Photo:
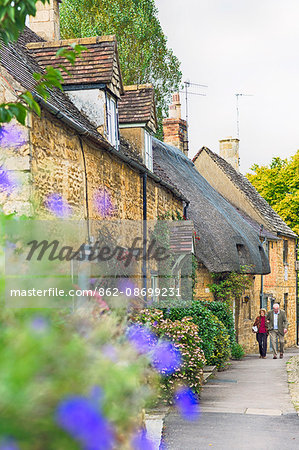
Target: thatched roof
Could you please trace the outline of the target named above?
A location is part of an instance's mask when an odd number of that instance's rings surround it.
[[[188,219],[193,220],[196,232],[200,239],[196,244],[196,253],[198,258],[207,268],[211,272],[218,272],[241,271],[241,266],[250,266],[247,272],[258,274],[270,273],[269,263],[260,241],[258,234],[250,224],[239,214],[237,210],[214,189],[199,173],[192,162],[178,149],[153,138],[154,159],[168,175],[174,185],[180,186],[180,190],[190,201],[188,212]]]
[[[206,152],[210,157],[240,191],[242,191],[255,210],[259,213],[266,223],[270,231],[286,236],[296,238],[297,236],[276,212],[258,192],[246,177],[236,170],[224,159],[206,147],[202,147],[193,159],[194,162],[200,156],[201,152]]]

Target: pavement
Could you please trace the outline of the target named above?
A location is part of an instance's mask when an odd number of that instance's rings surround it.
[[[288,385],[286,363],[290,357],[299,354],[299,348],[287,349],[283,359],[273,360],[272,355],[268,354],[267,359],[259,359],[257,355],[249,355],[240,361],[232,361],[227,371],[220,372],[204,386],[200,401],[200,415],[197,421],[191,422],[184,421],[175,410],[170,410],[164,420],[163,442],[168,450],[203,450],[207,449],[228,450],[299,450],[299,417],[291,401]]]

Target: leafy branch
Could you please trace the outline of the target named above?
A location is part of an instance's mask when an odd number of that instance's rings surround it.
[[[36,4],[38,0],[1,0],[0,11],[0,39],[7,45],[10,41],[14,41],[18,39],[20,32],[25,28],[26,15],[35,16],[36,14]],[[44,4],[49,3],[51,0],[39,0]]]

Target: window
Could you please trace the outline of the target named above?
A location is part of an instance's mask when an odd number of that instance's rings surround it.
[[[155,302],[159,301],[158,300],[157,290],[158,288],[158,277],[157,273],[153,272],[152,271],[151,278],[151,284],[152,294],[151,299]]]
[[[118,137],[118,124],[117,107],[115,99],[108,95],[107,96],[107,134],[108,140],[112,146],[118,149],[119,138]]]
[[[145,164],[148,169],[152,171],[153,171],[153,161],[152,142],[152,137],[146,130],[145,133]]]
[[[288,242],[287,240],[283,240],[283,264],[285,264],[286,265],[288,261]]]

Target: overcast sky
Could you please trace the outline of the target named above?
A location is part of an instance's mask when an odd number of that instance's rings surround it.
[[[219,149],[218,140],[228,136],[236,137],[236,93],[253,94],[253,97],[239,97],[240,121],[240,150],[241,170],[244,174],[255,163],[268,164],[273,156],[288,157],[294,154],[299,147],[299,0],[156,0],[161,24],[168,39],[168,44],[180,60],[184,80],[207,85],[207,89],[199,91],[207,94],[207,97],[189,96],[189,119],[190,157],[194,155],[199,148],[206,146],[217,153]],[[184,99],[181,94],[182,105]]]

